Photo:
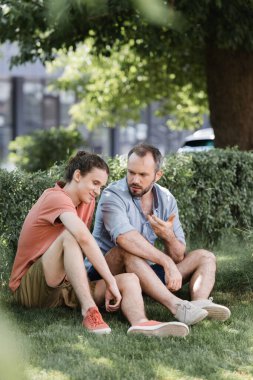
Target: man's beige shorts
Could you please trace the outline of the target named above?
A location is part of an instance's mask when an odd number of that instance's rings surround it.
[[[18,289],[14,293],[14,297],[17,303],[27,307],[49,308],[61,306],[66,306],[74,308],[79,306],[79,302],[73,289],[71,284],[65,280],[57,287],[53,288],[47,285],[44,274],[41,257],[29,268],[26,274],[22,277],[20,285]],[[96,283],[97,282],[91,282],[90,285],[91,292],[93,293]]]

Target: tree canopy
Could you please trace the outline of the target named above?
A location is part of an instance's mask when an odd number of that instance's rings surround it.
[[[252,90],[253,76],[253,0],[194,0],[160,1],[126,0],[120,1],[56,0],[52,1],[11,0],[1,1],[0,28],[1,43],[8,40],[18,42],[20,49],[20,55],[14,58],[14,63],[24,62],[40,58],[43,62],[55,59],[57,49],[78,49],[86,38],[92,38],[92,46],[91,55],[99,57],[110,57],[110,63],[123,56],[125,60],[120,63],[119,67],[113,74],[120,71],[119,80],[126,76],[129,93],[123,81],[119,87],[114,88],[116,97],[122,96],[122,111],[124,94],[129,97],[128,104],[143,104],[152,100],[159,100],[165,112],[185,106],[176,95],[185,94],[197,108],[191,113],[196,115],[205,105],[205,93],[208,98],[212,124],[215,130],[217,147],[237,145],[242,149],[253,149],[253,113],[249,106],[253,100]],[[99,67],[105,66],[106,79],[110,84],[110,68],[104,59],[100,58]],[[113,92],[112,84],[100,90],[106,103],[105,89]],[[85,91],[92,98],[92,80],[91,88],[84,86]],[[181,126],[187,124],[182,115]],[[90,79],[92,70],[87,70]],[[100,74],[101,86],[103,73]]]
[[[157,114],[171,115],[169,122],[170,127],[182,129],[187,127],[194,129],[203,122],[203,114],[207,112],[206,95],[203,90],[194,90],[191,82],[183,84],[179,83],[177,75],[177,68],[171,66],[168,71],[168,59],[157,58],[150,60],[135,53],[132,48],[133,40],[119,48],[109,48],[109,56],[91,54],[94,47],[94,41],[91,37],[84,44],[80,44],[75,51],[58,51],[56,59],[47,65],[49,71],[63,72],[55,82],[53,88],[76,91],[78,102],[71,108],[72,120],[73,124],[84,124],[90,129],[103,124],[110,127],[117,125],[125,125],[130,120],[140,120],[140,110],[150,103],[156,101],[159,105]]]

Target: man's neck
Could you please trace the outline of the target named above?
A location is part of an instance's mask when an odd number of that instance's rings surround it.
[[[152,188],[148,193],[144,194],[141,198],[141,207],[143,212],[145,216],[150,215],[152,215],[153,211],[153,195]]]

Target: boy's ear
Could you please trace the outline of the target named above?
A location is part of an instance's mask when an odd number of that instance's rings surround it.
[[[160,170],[156,172],[155,181],[155,182],[159,181],[159,180],[163,175],[163,174],[162,170]]]
[[[76,182],[78,182],[80,181],[81,174],[79,169],[77,169],[74,171],[73,178]]]

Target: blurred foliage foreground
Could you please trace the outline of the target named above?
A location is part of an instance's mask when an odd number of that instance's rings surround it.
[[[188,243],[203,241],[207,247],[218,241],[225,234],[237,233],[245,238],[250,236],[253,223],[253,154],[249,152],[243,152],[236,150],[215,150],[208,152],[189,154],[178,154],[167,156],[164,165],[164,174],[159,183],[169,189],[177,199],[180,213],[180,217],[187,239]],[[63,166],[54,166],[48,171],[41,171],[30,174],[19,170],[11,172],[0,170],[0,287],[6,286],[16,249],[19,233],[25,217],[33,204],[46,188],[53,186],[56,180],[63,178]],[[118,157],[108,160],[111,171],[109,181],[119,180],[125,173],[125,161]]]

